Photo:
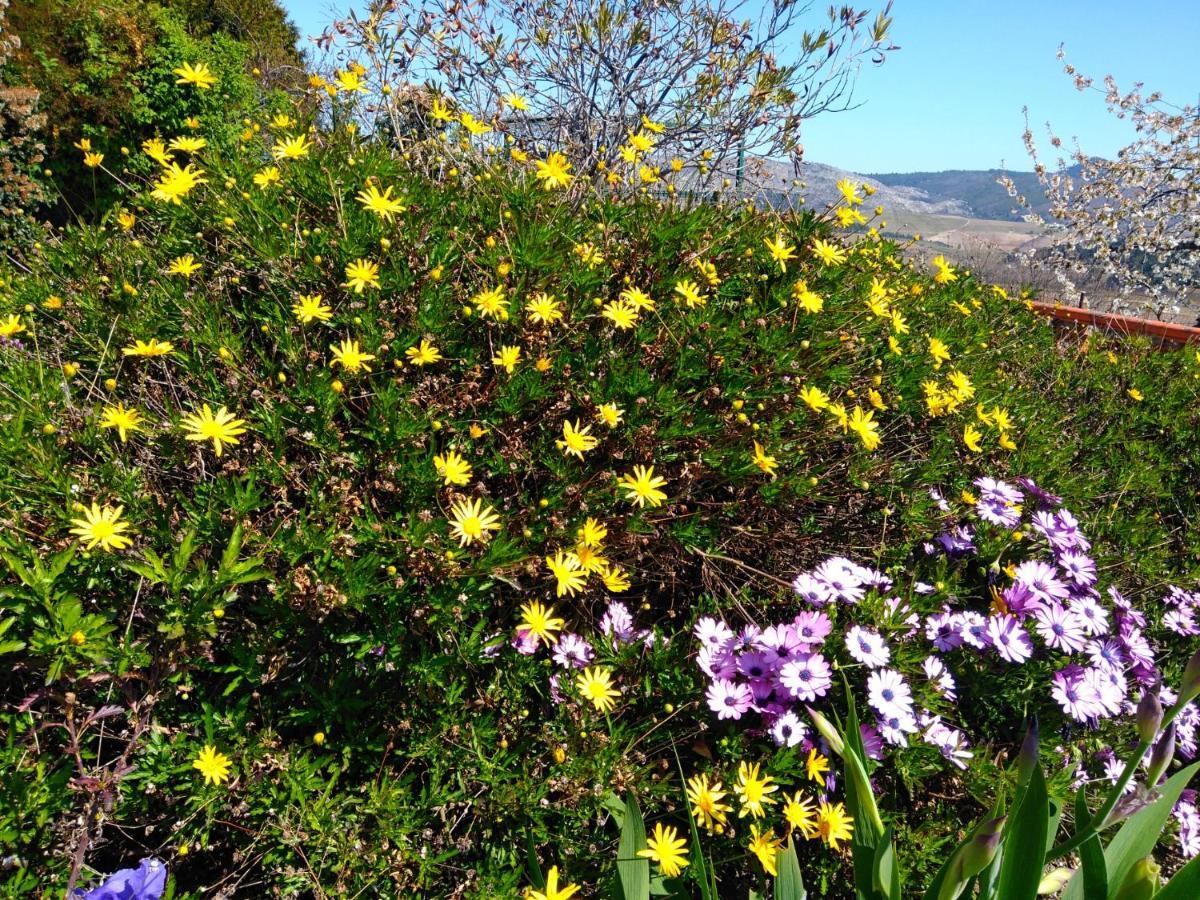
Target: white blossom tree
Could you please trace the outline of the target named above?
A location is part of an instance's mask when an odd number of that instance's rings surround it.
[[[1195,106],[1174,106],[1155,93],[1144,94],[1141,83],[1123,94],[1112,76],[1105,76],[1102,89],[1068,62],[1060,47],[1059,58],[1080,92],[1101,92],[1109,112],[1133,125],[1137,137],[1111,159],[1090,156],[1077,142],[1070,154],[1062,154],[1063,142],[1048,126],[1050,145],[1061,153],[1053,170],[1044,163],[1028,124],[1023,137],[1040,183],[1050,203],[1048,216],[1037,215],[1010,179],[1002,179],[1010,194],[1027,213],[1026,218],[1047,226],[1053,242],[1040,258],[1050,265],[1070,297],[1081,304],[1091,305],[1091,299],[1079,289],[1084,282],[1101,283],[1110,296],[1102,302],[1113,309],[1144,309],[1159,317],[1178,312],[1200,288],[1200,110]]]

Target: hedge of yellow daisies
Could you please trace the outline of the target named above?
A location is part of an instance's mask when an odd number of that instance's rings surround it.
[[[609,172],[580,172],[555,149],[508,142],[482,118],[437,102],[429,135],[397,149],[349,127],[318,127],[294,110],[245,121],[239,153],[218,154],[188,125],[125,152],[81,141],[84,164],[123,198],[100,220],[44,232],[36,244],[11,248],[0,291],[1,650],[5,655],[1,880],[17,895],[83,887],[146,856],[166,863],[178,897],[202,895],[607,896],[630,796],[648,823],[641,854],[662,890],[692,897],[697,860],[717,892],[769,889],[785,839],[799,840],[801,869],[815,896],[844,897],[851,821],[826,746],[791,742],[715,713],[693,635],[698,621],[766,622],[796,615],[796,575],[836,556],[896,577],[938,530],[946,499],[969,509],[978,477],[1033,477],[1081,516],[1098,554],[1144,591],[1195,567],[1196,360],[1139,345],[1057,340],[1016,292],[980,283],[943,257],[921,265],[877,232],[886,215],[861,185],[844,182],[836,209],[776,216],[730,199],[696,203],[683,188],[692,160],[654,166],[655,122],[646,121]],[[984,701],[965,712],[976,753],[962,769],[903,754],[875,776],[897,830],[919,849],[907,863],[925,872],[1002,775],[983,744],[1002,754],[1019,732],[1022,704]],[[179,92],[211,89],[213,74],[199,61],[179,69]],[[954,573],[930,574],[931,590],[953,592]]]

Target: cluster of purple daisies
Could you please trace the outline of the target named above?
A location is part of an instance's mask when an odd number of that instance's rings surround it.
[[[935,490],[930,494],[948,518],[943,532],[923,545],[927,559],[954,561],[977,555],[976,539],[1002,540],[1005,547],[979,596],[947,596],[936,606],[937,587],[914,580],[909,600],[893,591],[893,582],[883,573],[838,556],[793,580],[801,610],[789,621],[764,627],[751,623],[735,631],[721,619],[705,616],[695,624],[699,666],[709,680],[705,699],[719,720],[741,720],[751,713],[780,746],[807,741],[802,707],[817,703],[832,690],[835,668],[854,670],[874,719],[863,726],[869,748],[920,741],[934,746],[953,764],[964,769],[972,754],[964,732],[930,710],[956,701],[957,684],[952,670],[970,654],[978,665],[1017,666],[1033,660],[1054,667],[1045,692],[1070,718],[1093,728],[1102,720],[1133,714],[1141,692],[1159,688],[1160,677],[1144,614],[1112,586],[1101,592],[1090,544],[1074,515],[1054,496],[1024,477],[1012,483],[986,477],[975,480],[970,516],[956,521],[949,503]],[[1182,635],[1199,634],[1200,594],[1172,587],[1164,601],[1163,626]],[[1200,710],[1191,703],[1176,720],[1178,751],[1188,757],[1196,755]],[[1200,816],[1194,804],[1179,809],[1182,847],[1200,849]],[[920,657],[919,667],[897,663],[897,650],[905,661]],[[1162,687],[1163,703],[1175,699]]]
[[[1008,664],[1021,664],[1037,655],[1055,660],[1058,666],[1051,679],[1050,695],[1071,718],[1087,724],[1132,712],[1131,683],[1148,690],[1160,682],[1154,651],[1146,635],[1146,617],[1112,586],[1102,595],[1099,589],[1096,563],[1089,554],[1091,546],[1074,515],[1061,506],[1061,499],[1039,488],[1031,479],[1018,479],[1018,486],[987,477],[974,481],[979,493],[973,511],[980,522],[1021,533],[1035,555],[1010,565],[1011,583],[1002,589],[995,588],[988,613],[946,608],[926,620],[926,635],[936,651],[943,654],[961,648],[993,654]],[[1194,617],[1200,596],[1172,587],[1166,602],[1170,610],[1163,624],[1186,636],[1200,633]],[[956,524],[924,548],[929,555],[963,556],[975,552],[972,525]],[[1185,732],[1179,744],[1188,755],[1196,753],[1194,715],[1190,709],[1181,719]],[[934,498],[946,512],[950,507],[935,491]]]
[[[761,717],[762,724],[779,745],[794,746],[808,741],[808,731],[800,715],[803,706],[817,702],[833,689],[833,663],[830,656],[841,643],[849,660],[867,670],[866,692],[876,720],[863,728],[864,742],[872,756],[881,756],[884,743],[905,747],[911,734],[938,748],[947,759],[964,768],[971,754],[964,734],[937,715],[916,705],[909,683],[892,664],[892,649],[881,631],[855,623],[835,640],[831,637],[838,606],[856,606],[871,592],[883,598],[882,630],[898,634],[902,640],[918,635],[920,619],[902,598],[892,595],[893,582],[883,573],[836,556],[797,577],[792,585],[806,607],[789,622],[762,628],[751,623],[735,633],[723,620],[704,616],[693,629],[700,646],[698,664],[710,680],[706,694],[709,707],[721,719],[739,720],[751,711]],[[953,697],[954,679],[935,657],[927,662],[926,671],[936,689]]]

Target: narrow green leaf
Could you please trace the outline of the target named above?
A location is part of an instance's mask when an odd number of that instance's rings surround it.
[[[1108,877],[1108,895],[1110,899],[1135,863],[1151,854],[1180,795],[1200,766],[1198,761],[1179,772],[1162,785],[1159,791],[1159,798],[1130,817],[1123,825],[1106,848],[1104,856]]]
[[[649,860],[637,856],[638,852],[646,848],[645,825],[635,797],[630,793],[627,798],[621,828],[617,866],[624,900],[648,900],[650,893]]]
[[[789,836],[787,846],[779,855],[777,862],[778,874],[775,884],[775,900],[806,900],[807,893],[803,883],[793,837]]]
[[[529,883],[533,884],[534,890],[546,890],[546,876],[541,873],[541,865],[538,861],[538,848],[534,843],[532,832],[526,832],[526,870],[529,877]]]
[[[1097,834],[1078,848],[1081,864],[1066,886],[1061,900],[1105,900],[1108,892],[1107,870],[1105,864],[1103,850]],[[1087,805],[1085,788],[1081,787],[1077,792],[1074,805],[1075,833],[1091,819],[1091,813]]]
[[[1040,765],[1034,765],[1019,805],[1005,827],[1004,853],[997,885],[997,897],[1001,900],[1035,900],[1042,874],[1049,819],[1049,804],[1045,781]]]
[[[1047,855],[1054,845],[1060,822],[1063,811],[1063,804],[1051,796],[1049,799],[1049,807],[1050,813],[1047,828],[1047,835],[1045,851]]]
[[[715,883],[710,878],[710,870],[704,854],[699,831],[686,790],[686,778],[677,752],[675,757],[684,793],[684,806],[688,813],[687,817],[691,840],[690,854],[691,858],[688,873],[693,880],[700,886],[701,900],[717,900]]]
[[[877,894],[889,900],[901,900],[901,885],[899,869],[896,858],[893,829],[889,825],[883,833],[876,847],[874,859],[873,886]]]

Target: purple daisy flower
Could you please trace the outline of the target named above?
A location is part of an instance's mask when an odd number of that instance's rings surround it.
[[[1071,602],[1070,609],[1081,623],[1089,635],[1095,636],[1105,634],[1109,629],[1108,613],[1094,597],[1084,597]]]
[[[767,660],[766,654],[761,652],[747,652],[740,655],[737,660],[737,670],[749,679],[764,679],[771,673],[771,665]]]
[[[935,656],[927,656],[923,661],[923,667],[925,675],[937,692],[951,701],[956,700],[956,684],[952,674],[948,671],[940,658]]]
[[[795,593],[803,600],[813,606],[826,606],[836,601],[836,596],[830,587],[810,573],[801,573],[792,581],[792,587]]]
[[[711,683],[706,693],[706,699],[711,710],[717,714],[719,720],[737,720],[750,709],[753,701],[751,690],[746,684],[734,682],[726,679],[717,679]]]
[[[810,702],[827,693],[832,683],[830,665],[819,653],[806,653],[798,656],[784,665],[780,671],[779,679],[781,683],[789,692],[793,698],[802,702]]]
[[[697,661],[702,671],[711,678],[733,679],[737,671],[736,658],[734,654],[724,649],[715,650],[709,647],[703,647],[698,654]]]
[[[1047,646],[1071,653],[1082,651],[1087,645],[1085,627],[1077,615],[1071,610],[1053,602],[1035,614],[1037,632]]]
[[[1086,722],[1096,719],[1102,714],[1104,709],[1095,688],[1084,679],[1085,670],[1080,666],[1072,664],[1057,672],[1052,677],[1051,696],[1069,716],[1080,722]]]
[[[1062,498],[1052,494],[1039,487],[1030,477],[1017,477],[1017,482],[1035,504],[1044,507],[1056,507],[1062,504]]]
[[[608,606],[599,623],[601,632],[612,639],[615,644],[629,643],[635,636],[632,617],[626,605],[619,601],[611,601]]]
[[[877,725],[881,735],[886,742],[898,746],[907,746],[907,735],[917,733],[919,729],[915,718],[910,711],[901,710],[890,714],[882,715],[877,718]]]
[[[734,642],[734,634],[724,621],[711,617],[706,616],[699,619],[693,627],[693,634],[702,645],[716,649],[723,649],[729,647]]]
[[[991,616],[987,623],[987,630],[991,643],[1001,658],[1009,662],[1019,664],[1024,662],[1032,655],[1033,645],[1029,636],[1016,618],[1010,615]]]
[[[1066,584],[1058,578],[1056,568],[1042,560],[1026,560],[1018,565],[1015,571],[1014,580],[1027,586],[1034,596],[1045,603],[1066,598],[1070,593]]]
[[[807,736],[807,728],[801,719],[794,713],[789,711],[778,717],[772,725],[770,731],[773,739],[778,746],[787,747],[795,746],[803,742]]]
[[[1097,577],[1096,564],[1090,557],[1077,551],[1069,550],[1060,554],[1057,561],[1059,566],[1069,578],[1073,580],[1075,584],[1086,587],[1090,587],[1096,583]]]
[[[1035,595],[1028,585],[1021,582],[1015,582],[1003,591],[1003,598],[1009,611],[1019,619],[1023,619],[1041,609],[1043,605],[1042,601]]]
[[[593,648],[582,636],[572,633],[561,634],[553,652],[554,661],[563,668],[583,668],[590,664],[594,656]]]
[[[755,640],[755,646],[760,649],[769,665],[776,668],[806,650],[806,642],[799,636],[791,625],[784,624],[768,627]]]
[[[885,717],[891,717],[901,714],[911,715],[912,705],[912,697],[910,689],[899,672],[889,669],[882,669],[871,673],[867,679],[868,702],[876,712]]]
[[[805,647],[815,647],[821,645],[832,630],[831,620],[824,613],[816,611],[805,611],[797,615],[793,621],[792,627],[793,631],[801,645]]]
[[[523,628],[517,628],[510,644],[522,655],[534,655],[538,649],[539,643],[537,636],[527,629]]]
[[[1163,626],[1168,630],[1183,635],[1194,636],[1200,632],[1195,621],[1193,608],[1189,607],[1181,607],[1167,611],[1163,618]]]
[[[864,749],[867,757],[873,760],[882,760],[884,752],[884,743],[878,730],[872,725],[862,722],[859,727]]]
[[[959,627],[964,643],[976,649],[985,649],[989,646],[990,642],[987,630],[987,620],[982,614],[972,611],[965,611],[958,614]]]
[[[77,900],[160,900],[166,888],[167,870],[166,864],[156,859],[148,858],[142,860],[136,869],[131,868],[119,870],[98,886],[89,890],[77,889],[71,892],[71,897]]]
[[[878,668],[886,665],[890,661],[891,653],[884,639],[877,632],[855,625],[846,633],[845,641],[848,652],[856,661],[870,668]]]
[[[947,611],[926,618],[925,636],[939,652],[948,652],[961,646],[964,640],[961,631],[961,624],[958,618]]]
[[[855,604],[861,600],[864,595],[864,571],[862,567],[842,557],[832,557],[819,565],[813,573],[815,578],[826,585],[838,599],[850,604]]]
[[[969,745],[963,732],[943,723],[940,717],[926,714],[923,726],[925,730],[922,735],[924,741],[938,748],[944,758],[961,770],[967,769],[967,761],[975,755],[968,749]]]

